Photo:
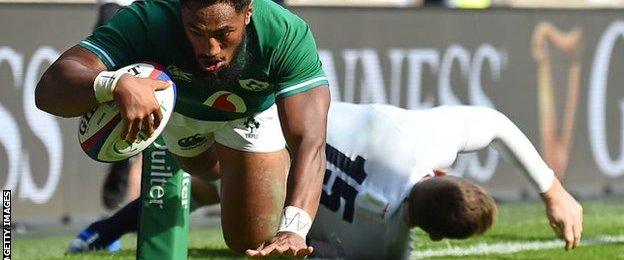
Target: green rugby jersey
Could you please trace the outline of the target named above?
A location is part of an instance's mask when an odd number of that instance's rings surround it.
[[[328,81],[322,69],[315,42],[308,25],[301,19],[287,10],[269,0],[254,0],[251,22],[247,27],[247,50],[254,61],[243,70],[240,78],[230,85],[207,87],[196,63],[192,48],[184,33],[180,17],[180,3],[176,0],[152,0],[136,2],[122,9],[106,24],[96,29],[91,36],[80,42],[81,46],[96,54],[111,71],[133,63],[142,62],[154,62],[165,67],[176,84],[178,94],[175,111],[187,116],[201,120],[222,121],[240,118],[266,110],[278,100],[323,85],[327,85]]]

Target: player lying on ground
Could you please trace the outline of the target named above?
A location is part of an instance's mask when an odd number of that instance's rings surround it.
[[[137,140],[139,130],[151,135],[162,119],[153,91],[166,88],[171,84],[166,82],[136,78],[123,71],[115,70],[140,61],[150,61],[164,66],[178,87],[175,109],[162,135],[179,165],[192,175],[205,175],[218,165],[222,174],[221,210],[224,239],[231,249],[242,252],[266,242],[286,244],[294,249],[285,254],[308,255],[312,250],[297,232],[305,235],[307,230],[296,230],[291,225],[279,226],[281,216],[304,215],[309,227],[318,208],[325,164],[324,154],[327,110],[329,106],[328,81],[323,72],[313,36],[307,24],[297,16],[269,0],[159,0],[136,2],[122,9],[103,26],[97,28],[92,35],[62,54],[42,76],[35,93],[37,107],[58,116],[71,117],[81,116],[101,103],[115,101],[126,124],[123,135],[126,140]],[[291,152],[292,164],[286,149],[286,142]]]
[[[493,140],[499,152],[505,152],[537,189],[546,207],[547,216],[554,231],[565,240],[565,249],[573,249],[579,244],[582,230],[582,206],[567,193],[525,135],[506,116],[490,108],[461,106],[412,111],[385,105],[358,105],[334,102],[330,107],[326,153],[327,166],[319,211],[308,236],[310,244],[315,246],[314,256],[358,258],[395,259],[408,257],[413,243],[410,228],[420,227],[434,240],[445,238],[461,239],[485,232],[491,225],[497,211],[493,201],[482,188],[468,181],[445,175],[440,169],[451,166],[460,152],[469,152],[486,148]],[[109,219],[94,223],[79,236],[70,249],[76,251],[102,247],[115,240],[125,232],[136,230],[139,202],[135,201]],[[216,188],[195,177],[192,189],[193,198],[202,205],[218,202]],[[247,255],[269,255],[289,248],[269,246],[259,251],[249,251]],[[99,238],[88,244],[88,236],[98,234]]]

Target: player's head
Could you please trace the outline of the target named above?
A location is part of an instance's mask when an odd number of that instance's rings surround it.
[[[445,238],[463,239],[475,235],[481,234],[488,230],[493,223],[497,213],[496,204],[490,195],[480,186],[460,178],[449,176],[436,176],[417,183],[412,189],[407,200],[408,204],[409,220],[411,226],[417,226],[427,232],[433,241]]]
[[[231,80],[238,75],[248,61],[246,53],[246,26],[251,22],[252,9],[251,0],[181,0],[181,18],[184,31],[193,49],[196,63],[210,80]]]

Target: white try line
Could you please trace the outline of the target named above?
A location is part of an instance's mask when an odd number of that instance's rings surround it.
[[[446,248],[417,251],[412,252],[411,257],[413,259],[417,259],[431,257],[454,256],[482,255],[495,254],[506,254],[524,251],[549,249],[558,248],[563,248],[565,244],[562,240],[555,240],[537,241],[514,242],[482,243],[466,247],[450,247]],[[620,243],[624,242],[624,235],[611,236],[606,235],[581,240],[581,246],[592,245],[600,245],[605,244]]]

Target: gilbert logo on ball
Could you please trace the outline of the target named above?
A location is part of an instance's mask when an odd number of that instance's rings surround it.
[[[78,129],[78,137],[81,147],[86,154],[93,159],[103,162],[111,162],[123,160],[139,153],[149,146],[160,134],[166,125],[170,117],[174,107],[176,95],[176,84],[164,90],[155,91],[155,95],[156,99],[159,104],[163,117],[159,126],[151,137],[147,138],[142,132],[139,133],[140,140],[133,142],[124,140],[120,137],[125,124],[114,101],[104,103],[81,117]],[[139,78],[148,78],[166,81],[171,79],[163,70],[161,66],[143,63],[129,65],[119,70],[126,71]]]

